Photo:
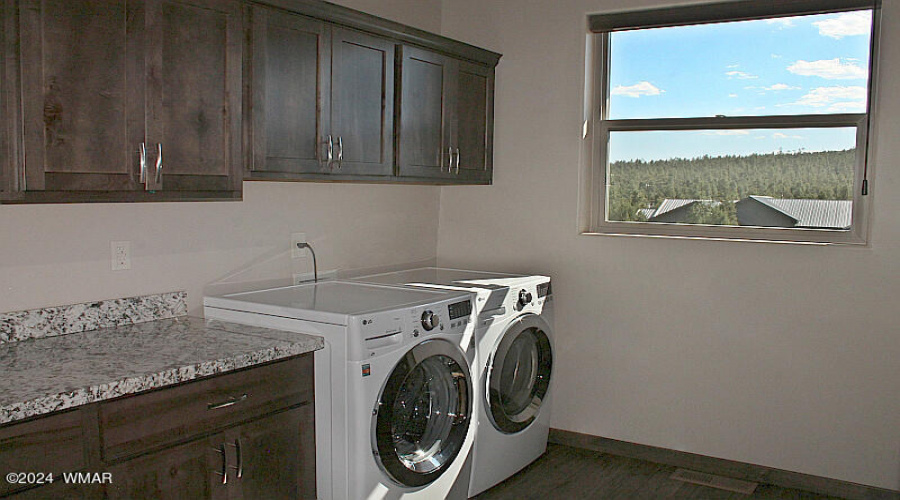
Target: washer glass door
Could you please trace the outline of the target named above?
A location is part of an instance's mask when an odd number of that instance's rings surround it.
[[[441,475],[460,452],[468,430],[472,411],[472,384],[467,363],[461,351],[450,342],[441,339],[424,341],[412,348],[398,363],[388,378],[378,400],[373,417],[373,450],[380,467],[397,483],[410,487],[418,487],[431,483]]]
[[[510,434],[523,430],[535,420],[548,391],[552,367],[552,351],[548,336],[549,327],[545,321],[535,314],[525,314],[511,323],[504,333],[491,359],[486,373],[488,413],[495,427],[502,432]]]

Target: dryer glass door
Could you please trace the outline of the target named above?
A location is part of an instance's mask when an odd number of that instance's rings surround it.
[[[526,314],[511,323],[502,336],[489,364],[487,375],[487,404],[492,422],[496,428],[502,432],[511,434],[523,430],[535,420],[548,391],[552,367],[552,351],[548,336],[549,330],[547,323],[535,314]]]
[[[397,364],[382,389],[373,417],[373,450],[380,467],[395,481],[403,486],[416,487],[431,483],[441,475],[460,452],[467,433],[472,411],[472,385],[467,363],[461,351],[450,342],[443,340],[427,340],[412,348]]]

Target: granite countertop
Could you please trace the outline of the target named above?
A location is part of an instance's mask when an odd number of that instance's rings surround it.
[[[0,425],[39,415],[161,387],[318,350],[325,345],[321,337],[183,316],[141,323],[0,344]]]

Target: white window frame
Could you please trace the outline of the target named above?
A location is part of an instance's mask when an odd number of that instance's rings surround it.
[[[810,10],[808,1],[804,2],[802,11],[749,15],[741,10],[754,0],[742,0],[697,6],[603,14],[589,16],[589,23],[595,31],[588,35],[586,66],[588,85],[585,136],[585,175],[582,182],[581,233],[591,235],[637,236],[792,243],[867,245],[873,186],[871,181],[873,174],[871,125],[873,118],[880,18],[880,2],[873,0],[868,7],[842,8],[846,10],[873,9],[873,28],[871,36],[867,112],[854,114],[787,115],[684,118],[608,119],[609,103],[610,33],[624,29],[640,29],[671,26],[685,26],[732,20],[744,20],[821,13],[829,10]],[[850,230],[809,229],[619,221],[607,221],[607,189],[609,184],[608,143],[610,132],[794,128],[825,128],[830,127],[857,127],[857,156],[854,168],[853,210]],[[597,32],[596,24],[633,22],[640,18],[639,24],[628,27]],[[851,0],[819,0],[832,12],[841,12],[831,4],[859,4]],[[707,9],[715,6],[707,17],[698,17],[698,7]],[[782,5],[803,1],[781,0]]]

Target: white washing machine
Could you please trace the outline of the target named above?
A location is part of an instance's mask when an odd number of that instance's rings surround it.
[[[472,314],[475,294],[463,291],[444,291],[338,281],[325,282],[204,298],[205,317],[325,337],[325,348],[315,353],[315,405],[317,498],[324,499],[406,499],[465,498],[469,479],[470,454],[474,439],[473,388],[470,368],[476,357],[468,342],[475,327]]]
[[[354,279],[363,282],[390,284],[404,284],[419,287],[470,290],[477,294],[475,316],[478,326],[475,331],[477,361],[475,365],[477,430],[472,455],[472,470],[468,496],[474,496],[505,480],[535,460],[546,450],[550,421],[550,387],[553,357],[553,305],[549,276],[527,276],[436,268],[420,268],[411,270],[359,277]]]

